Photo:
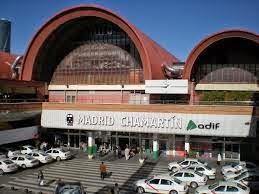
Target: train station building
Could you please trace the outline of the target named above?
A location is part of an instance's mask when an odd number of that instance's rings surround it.
[[[23,56],[17,61],[13,58],[2,60],[0,54],[0,73],[2,80],[0,87],[2,94],[6,93],[4,83],[22,82],[34,88],[34,97],[42,101],[38,113],[30,117],[41,116],[39,130],[44,131],[53,142],[60,141],[78,149],[80,142],[86,142],[88,146],[88,154],[93,155],[98,146],[105,143],[112,148],[115,144],[123,149],[127,146],[138,148],[142,147],[156,159],[159,154],[177,156],[183,156],[186,149],[192,156],[211,158],[221,153],[224,159],[255,159],[255,154],[259,149],[257,134],[259,128],[258,123],[259,109],[257,108],[259,100],[259,88],[258,84],[259,72],[259,35],[255,33],[241,30],[229,30],[216,33],[206,37],[198,43],[189,54],[185,62],[180,61],[171,53],[167,51],[132,24],[112,11],[98,6],[79,6],[63,10],[47,21],[42,26],[32,38]],[[16,103],[4,105],[10,107],[19,104],[28,106],[26,110],[30,112],[30,106],[35,108],[35,104],[31,102]],[[6,60],[15,65],[4,64]],[[15,117],[22,120],[25,118]]]

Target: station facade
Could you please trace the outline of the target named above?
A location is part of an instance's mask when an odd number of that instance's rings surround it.
[[[105,143],[111,146],[118,145],[123,149],[127,145],[138,148],[142,147],[156,159],[160,153],[165,155],[182,156],[186,150],[192,155],[198,157],[216,157],[218,153],[222,154],[223,159],[253,159],[254,155],[259,148],[256,133],[258,129],[257,121],[259,113],[257,106],[258,100],[259,54],[259,35],[251,32],[239,30],[230,30],[217,33],[207,37],[195,46],[185,62],[181,62],[173,55],[167,51],[130,23],[110,10],[97,6],[80,6],[64,10],[53,17],[42,26],[32,39],[23,57],[18,80],[35,81],[47,83],[48,102],[42,102],[41,125],[53,140],[68,144],[72,147],[79,147],[80,142],[87,142],[89,155],[93,155],[98,145]]]

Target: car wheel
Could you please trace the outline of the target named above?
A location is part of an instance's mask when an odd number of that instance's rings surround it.
[[[58,156],[56,159],[57,161],[61,161],[61,158]]]
[[[1,168],[0,170],[0,175],[3,175],[4,173],[4,172]]]
[[[144,193],[145,192],[143,187],[137,187],[137,193]]]
[[[27,167],[25,166],[27,165],[23,164],[20,166],[25,169]]]
[[[190,185],[192,188],[197,188],[198,186],[199,185],[195,182],[191,182]]]
[[[172,190],[168,193],[171,194],[177,194],[179,193],[175,190]]]

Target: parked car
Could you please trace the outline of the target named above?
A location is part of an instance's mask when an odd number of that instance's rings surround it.
[[[16,164],[12,161],[10,159],[6,159],[6,158],[4,159],[0,159],[0,175],[3,175],[1,174],[12,172],[17,171],[18,167],[17,164]]]
[[[180,169],[185,168],[188,166],[201,165],[207,165],[207,163],[198,159],[192,158],[187,158],[183,160],[178,162],[172,162],[168,164],[168,168],[169,170],[174,172]]]
[[[0,152],[0,159],[2,159],[6,158],[6,155],[5,154]]]
[[[202,165],[199,165],[195,166],[190,166],[185,169],[189,169],[203,173],[205,175],[210,179],[215,179],[216,177],[216,168],[211,168],[211,167],[207,165],[207,166]]]
[[[53,159],[51,155],[44,153],[46,152],[40,151],[36,151],[32,152],[28,154],[27,155],[31,156],[37,159],[42,163],[49,163],[53,161]]]
[[[227,181],[234,182],[238,182],[243,184],[247,186],[252,190],[255,191],[259,191],[259,173],[257,172],[243,172],[243,173],[236,177],[232,179],[230,179]]]
[[[46,151],[46,153],[52,156],[52,158],[56,159],[57,161],[69,159],[73,156],[72,155],[70,151],[67,151],[61,148],[53,148]]]
[[[24,154],[29,154],[29,153],[38,151],[36,148],[30,145],[25,145],[21,147],[21,153]]]
[[[63,182],[58,182],[55,189],[54,194],[71,194],[69,193],[74,194],[86,194],[82,185],[80,182],[65,182],[61,181]]]
[[[232,172],[236,172],[242,170],[244,168],[246,168],[250,170],[251,171],[256,171],[257,167],[254,163],[250,162],[239,161],[241,162],[237,163],[231,163],[233,164],[223,166],[221,170],[222,174],[225,175],[227,173]]]
[[[168,174],[172,177],[174,177],[186,183],[193,188],[195,188],[201,185],[205,185],[207,183],[208,177],[205,175],[197,171],[192,170],[188,169],[182,169],[176,172],[172,172]]]
[[[16,155],[10,158],[10,159],[19,166],[23,168],[25,168],[37,166],[39,165],[39,160],[36,159],[31,156],[25,155]]]
[[[230,182],[226,181],[219,181],[221,182],[217,182],[211,185],[207,185],[201,186],[197,188],[196,187],[195,194],[249,194],[251,189],[246,186],[239,183]]]
[[[228,172],[224,174],[223,179],[226,180],[232,179],[240,175],[245,172],[255,172],[253,170],[251,171],[245,167],[246,168],[242,168],[242,169],[235,172]]]
[[[143,193],[147,192],[154,193],[160,193],[179,194],[185,194],[188,192],[188,188],[187,184],[183,182],[176,178],[172,178],[171,176],[167,175],[157,175],[159,176],[154,176],[148,179],[142,179],[137,181],[133,183],[134,190],[138,192],[136,193]]]
[[[14,148],[5,148],[7,153],[8,158],[9,158],[15,155],[21,154],[21,152],[18,148],[12,147]]]

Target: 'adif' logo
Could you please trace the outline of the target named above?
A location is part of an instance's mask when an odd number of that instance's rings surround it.
[[[207,124],[201,124],[203,123],[198,124],[198,125],[191,120],[190,120],[188,124],[186,129],[187,131],[190,130],[198,128],[201,129],[211,129],[216,130],[219,128],[219,124],[221,123],[215,123],[211,122]]]

